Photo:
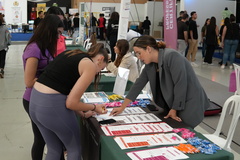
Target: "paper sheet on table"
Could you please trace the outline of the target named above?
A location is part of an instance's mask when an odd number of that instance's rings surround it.
[[[115,82],[113,90],[113,93],[123,96],[124,95],[127,83],[130,70],[125,68],[119,67],[118,68],[118,72]]]
[[[144,160],[149,158],[150,159],[168,159],[172,160],[185,159],[189,158],[189,157],[177,149],[173,147],[161,147],[163,148],[158,148],[143,150],[128,152],[127,153],[128,156],[133,160]]]
[[[126,107],[122,113],[117,115],[118,116],[114,116],[114,117],[126,115],[135,114],[142,114],[146,113],[142,108],[138,107],[128,107],[127,109]],[[113,118],[113,116],[110,116],[110,114],[113,109],[114,108],[107,108],[107,113],[105,114],[95,115],[94,117],[98,120],[104,120]]]
[[[130,124],[112,125],[107,125],[101,126],[101,128],[106,135],[109,136],[125,135],[128,134],[128,135],[132,134],[136,134],[153,133],[157,133],[170,132],[174,129],[166,123],[164,122],[157,122],[155,123],[148,123]]]
[[[130,115],[114,116],[109,116],[108,114],[104,114],[97,116],[94,117],[98,120],[96,121],[99,121],[109,119],[113,119],[117,121],[118,123],[122,124],[139,123],[157,122],[159,122],[162,120],[160,119],[155,115],[151,113],[146,113],[144,114],[134,114]]]
[[[169,133],[165,134],[157,134],[143,135],[125,136],[120,136],[114,137],[114,139],[117,143],[121,149],[135,148],[142,147],[160,145],[171,145],[175,144],[186,143],[186,141],[181,137],[175,133]]]

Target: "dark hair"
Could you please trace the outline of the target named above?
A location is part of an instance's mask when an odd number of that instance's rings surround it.
[[[43,56],[48,58],[45,52],[47,49],[53,58],[56,52],[57,48],[58,32],[58,28],[64,26],[62,21],[57,15],[49,14],[50,15],[46,15],[46,17],[40,22],[33,35],[29,41],[26,47],[30,44],[34,42],[36,43],[40,50]]]
[[[210,20],[210,24],[209,24],[212,28],[213,26],[215,30],[216,24],[216,19],[213,15]]]
[[[188,18],[188,14],[186,14],[184,13],[181,18],[181,19],[186,20]]]
[[[159,50],[161,48],[166,48],[166,44],[165,43],[161,41],[157,42],[152,36],[146,35],[142,35],[144,36],[139,37],[135,42],[133,46],[134,47],[140,47],[138,48],[146,49],[147,47],[148,46],[153,48],[157,50]]]
[[[61,8],[54,6],[52,6],[47,10],[46,15],[51,14],[60,15],[65,16],[64,13]]]
[[[196,12],[197,11],[192,11],[190,15],[193,16]]]
[[[110,17],[109,21],[112,20],[119,20],[119,13],[117,12],[113,12]]]
[[[236,18],[233,13],[232,15],[231,13],[230,18],[230,22],[232,22],[236,21]]]
[[[224,20],[224,24],[225,26],[229,24],[230,24],[230,18],[226,17]]]
[[[0,16],[0,27],[4,22],[3,15],[1,13]]]
[[[205,21],[204,26],[207,26],[207,22],[209,19],[208,17]]]
[[[117,57],[114,63],[116,67],[120,67],[119,66],[121,63],[122,59],[127,53],[129,49],[129,44],[127,40],[125,39],[121,39],[117,41],[116,46],[119,50],[120,52],[117,56]]]
[[[91,46],[91,48],[87,51],[89,52],[85,52],[79,49],[71,50],[65,53],[65,54],[69,54],[69,56],[72,56],[78,54],[85,54],[89,55],[90,58],[93,58],[100,54],[104,56],[104,60],[102,60],[106,63],[108,63],[108,53],[106,49],[105,47],[104,49],[104,44],[102,43],[98,43],[96,44]],[[100,73],[96,74],[94,81],[94,86],[95,90],[97,90],[99,81],[101,77]]]
[[[180,13],[180,15],[185,13],[185,11],[180,11],[179,15]]]
[[[43,14],[43,11],[39,11],[38,14],[39,16],[42,12]]]

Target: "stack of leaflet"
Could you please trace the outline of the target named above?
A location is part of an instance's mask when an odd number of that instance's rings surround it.
[[[105,103],[109,102],[108,96],[107,96],[105,92],[85,92],[82,96],[81,98],[84,103]]]

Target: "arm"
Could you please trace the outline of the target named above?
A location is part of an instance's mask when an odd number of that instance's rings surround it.
[[[190,39],[193,40],[193,32],[194,31],[190,30]]]
[[[120,67],[124,68],[129,69],[131,64],[131,59],[132,61],[131,57],[130,57],[126,54],[122,59],[122,60],[119,66]],[[106,68],[110,71],[115,75],[117,75],[118,71],[118,66],[117,68],[114,64],[114,62],[111,63],[110,62]]]
[[[80,62],[78,68],[80,76],[81,75],[79,79],[76,82],[68,96],[66,102],[66,107],[69,109],[76,111],[86,111],[90,110],[94,111],[98,113],[106,113],[105,106],[106,105],[101,104],[97,104],[96,107],[92,104],[87,104],[80,101],[81,98],[83,94],[94,78],[96,74],[96,66],[91,60],[87,59],[82,59]]]
[[[110,115],[115,115],[119,114],[125,109],[127,105],[136,99],[136,98],[142,90],[145,85],[146,85],[149,80],[148,81],[147,70],[146,68],[148,67],[145,67],[142,72],[141,74],[134,84],[131,88],[128,94],[124,100],[124,101],[120,107],[116,108],[113,109]]]
[[[215,29],[216,34],[217,38],[219,34],[219,29],[217,25]]]
[[[201,41],[203,44],[203,40],[205,33],[205,32],[203,28],[205,27],[203,26],[201,30]]]
[[[226,25],[223,29],[222,38],[222,40],[221,47],[224,48],[224,41],[227,29]]]
[[[24,73],[24,80],[26,87],[31,88],[32,88],[37,79],[36,76],[37,69],[38,63],[38,59],[34,57],[31,57],[27,59],[26,62]]]
[[[186,31],[184,31],[184,38],[186,43],[188,43],[188,32]]]
[[[118,71],[118,69],[115,65],[114,62],[109,63],[106,67],[107,69],[108,70],[115,75],[117,75]]]

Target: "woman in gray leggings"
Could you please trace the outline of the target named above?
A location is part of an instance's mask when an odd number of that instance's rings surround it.
[[[67,51],[60,54],[49,64],[34,85],[31,95],[30,104],[30,115],[32,119],[36,124],[41,132],[47,145],[48,149],[46,160],[59,160],[61,156],[63,145],[67,151],[68,159],[73,160],[81,160],[80,135],[80,128],[76,117],[75,112],[82,114],[82,111],[94,111],[98,113],[107,113],[104,104],[87,104],[80,101],[82,95],[95,77],[95,83],[98,82],[98,74],[102,69],[106,67],[108,60],[108,55],[102,44],[96,44],[89,49],[87,53],[80,50]]]

